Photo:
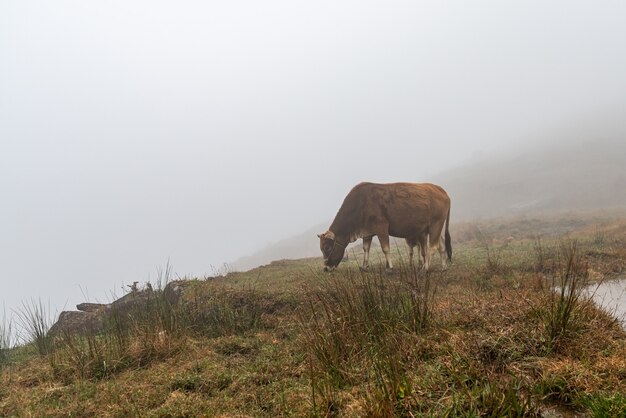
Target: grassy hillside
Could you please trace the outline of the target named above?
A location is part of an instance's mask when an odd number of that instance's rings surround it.
[[[320,258],[280,261],[250,271],[185,282],[182,303],[173,308],[157,298],[150,310],[114,323],[106,334],[82,338],[65,336],[39,349],[33,344],[3,352],[0,358],[0,416],[101,416],[105,417],[268,416],[571,416],[575,415],[614,416],[626,414],[626,335],[613,318],[590,303],[578,290],[587,283],[624,276],[626,267],[626,215],[564,215],[548,217],[504,219],[456,225],[453,264],[446,272],[436,268],[427,276],[406,265],[402,248],[394,250],[399,267],[394,275],[385,275],[379,265],[367,273],[360,273],[354,256],[332,274],[322,274]],[[555,293],[550,290],[564,283],[568,291]],[[371,259],[383,259],[377,252]]]

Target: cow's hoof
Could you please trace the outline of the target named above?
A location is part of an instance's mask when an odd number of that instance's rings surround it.
[[[396,271],[392,268],[386,268],[385,270],[385,274],[388,275],[393,275],[395,272]]]
[[[369,267],[360,266],[359,268],[361,272],[369,272]]]

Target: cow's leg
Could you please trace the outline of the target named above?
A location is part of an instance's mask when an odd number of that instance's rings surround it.
[[[370,249],[373,237],[371,236],[369,237],[364,237],[363,240],[363,248],[364,254],[363,263],[361,267],[362,272],[363,271],[367,271],[368,270],[369,262],[369,257]]]
[[[386,271],[390,274],[393,270],[393,266],[391,258],[390,243],[388,234],[379,234],[378,237],[381,247],[386,259]]]
[[[408,239],[405,239],[406,242],[408,247],[409,263],[410,266],[413,266],[414,250],[414,243],[407,238]]]
[[[447,268],[447,256],[445,248],[445,240],[443,236],[441,236],[439,242],[438,248],[442,263],[442,267],[445,271]]]
[[[430,261],[430,252],[431,252],[429,240],[431,236],[427,233],[420,238],[421,253],[424,261],[424,264],[423,269],[428,272]]]
[[[432,249],[429,253],[434,254],[437,250],[441,257],[443,269],[446,269],[447,265],[446,260],[445,241],[444,237],[441,233],[443,229],[445,223],[445,219],[441,219],[434,222],[429,229],[430,241],[431,246],[432,244]]]
[[[423,249],[426,242],[422,243],[423,242],[418,241],[417,248],[418,246],[418,251],[419,257],[418,255],[419,266],[422,268],[425,262],[425,257]]]

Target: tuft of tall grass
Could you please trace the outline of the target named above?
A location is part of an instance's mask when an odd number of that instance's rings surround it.
[[[127,366],[125,345],[120,343],[115,334],[107,334],[99,335],[91,334],[83,336],[66,332],[55,341],[55,349],[49,356],[49,361],[55,376],[68,383],[76,379],[104,378]]]
[[[452,395],[453,400],[452,404],[443,415],[446,417],[491,417],[495,418],[504,417],[538,417],[542,416],[538,410],[532,403],[529,397],[521,395],[524,389],[522,384],[514,378],[511,382],[501,382],[494,379],[493,381],[475,382],[468,387]]]
[[[580,388],[576,387],[568,377],[548,374],[542,377],[539,381],[535,383],[533,390],[535,394],[540,395],[542,400],[570,407],[574,407],[578,405],[581,394],[580,393]]]
[[[411,379],[408,377],[406,363],[402,355],[398,349],[400,341],[395,340],[396,344],[374,344],[369,347],[370,351],[369,355],[371,362],[371,374],[373,378],[369,388],[366,400],[367,414],[370,416],[406,416],[407,409],[404,401],[410,397],[412,393],[412,386]]]
[[[540,237],[539,236],[534,239],[533,244],[533,249],[535,256],[535,262],[534,271],[538,273],[543,273],[546,269],[546,260],[547,260],[545,247]]]
[[[596,225],[594,231],[592,238],[592,243],[597,246],[602,246],[607,243],[606,233],[604,229],[599,225]]]
[[[482,291],[487,291],[493,288],[493,284],[492,279],[497,276],[504,276],[509,274],[512,268],[507,262],[509,260],[510,250],[507,254],[507,249],[513,238],[510,237],[502,241],[494,239],[492,235],[485,233],[479,228],[475,226],[473,234],[476,242],[476,247],[479,251],[476,255],[476,259],[480,261],[476,266],[476,273],[474,282],[478,289]]]
[[[39,355],[44,356],[49,353],[52,347],[52,343],[51,339],[48,335],[48,331],[55,320],[52,316],[49,303],[47,306],[40,300],[36,301],[32,299],[28,302],[22,302],[22,307],[16,311],[17,319],[17,323],[25,334],[21,336],[25,343],[30,344],[32,343],[36,348]]]
[[[2,321],[0,323],[0,367],[1,367],[9,362],[9,351],[13,346],[13,323],[11,318],[7,319],[6,313],[3,309]]]
[[[588,395],[582,399],[580,403],[591,411],[593,417],[600,417],[604,418],[617,417],[622,417],[626,416],[626,395],[619,393],[607,395]]]
[[[311,359],[310,369],[314,405],[335,405],[334,390],[366,380],[370,383],[370,410],[375,414],[395,411],[410,394],[410,385],[401,348],[412,335],[420,334],[431,323],[434,292],[430,283],[430,275],[420,275],[414,267],[400,266],[394,276],[386,275],[381,265],[378,271],[369,273],[351,269],[343,269],[330,276],[319,277],[319,287],[307,292],[307,298],[299,314],[306,349]],[[316,395],[320,396],[321,403],[316,399]]]
[[[564,337],[580,325],[576,320],[583,317],[578,315],[583,301],[588,303],[588,298],[583,300],[583,290],[588,284],[589,271],[588,264],[578,247],[576,240],[567,242],[561,242],[556,258],[555,276],[553,276],[547,305],[539,310],[545,327],[547,348],[548,352],[555,351]]]

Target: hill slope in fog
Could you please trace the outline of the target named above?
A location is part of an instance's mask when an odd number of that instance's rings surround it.
[[[270,263],[272,261],[280,259],[297,259],[318,256],[319,250],[319,241],[315,236],[327,228],[329,223],[324,223],[311,228],[299,234],[269,245],[262,249],[250,255],[242,257],[229,264],[234,270],[243,271],[262,265]]]
[[[455,219],[472,219],[549,210],[579,210],[598,209],[626,205],[626,136],[621,140],[598,140],[563,144],[539,151],[535,150],[497,160],[490,160],[458,168],[438,176],[434,181],[445,187],[452,199]]]
[[[452,198],[452,222],[510,215],[529,214],[536,212],[572,210],[592,210],[619,207],[626,207],[626,135],[612,133],[600,139],[563,142],[540,149],[534,148],[506,156],[470,163],[434,177],[430,181],[442,185]],[[303,233],[269,246],[249,256],[241,258],[230,265],[237,270],[244,270],[279,259],[292,259],[319,256],[319,244],[314,235],[325,229],[330,222],[330,217],[328,222],[310,229]]]

